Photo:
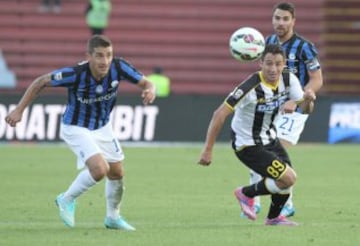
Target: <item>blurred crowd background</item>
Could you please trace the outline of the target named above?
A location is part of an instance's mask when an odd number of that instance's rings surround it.
[[[255,5],[254,0],[170,0],[113,0],[108,26],[105,33],[113,40],[117,55],[122,56],[134,63],[145,74],[149,74],[155,65],[161,66],[172,80],[172,94],[224,94],[251,72],[258,63],[240,64],[231,57],[228,50],[228,40],[232,32],[242,26],[252,26],[258,29],[266,36],[272,32],[271,17],[271,8],[279,1],[269,0],[258,0]],[[85,17],[89,2],[82,0],[72,0],[54,1],[53,8],[43,6],[40,0],[15,0],[11,1],[0,1],[0,46],[8,68],[16,77],[16,85],[9,90],[2,90],[1,93],[12,93],[22,91],[40,74],[51,71],[66,64],[70,65],[85,57],[85,42],[91,34]],[[324,95],[359,95],[360,61],[360,0],[303,0],[295,2],[297,10],[296,30],[317,45],[320,55],[324,77],[324,86],[320,93]],[[132,91],[133,87],[124,85],[122,89],[126,91]]]
[[[257,28],[266,36],[273,32],[271,20],[273,6],[280,1],[271,0],[196,0],[52,0],[15,0],[0,2],[0,118],[4,118],[32,81],[38,76],[64,66],[71,66],[85,59],[86,42],[93,33],[103,33],[112,39],[116,56],[123,56],[147,76],[157,68],[165,72],[162,82],[165,86],[154,106],[143,108],[137,97],[139,92],[135,86],[125,83],[120,84],[121,95],[119,103],[126,106],[117,106],[113,112],[118,120],[114,126],[119,139],[129,141],[203,141],[206,127],[213,110],[233,88],[259,66],[258,62],[240,63],[231,57],[228,44],[231,34],[240,27],[249,26]],[[324,84],[319,93],[315,111],[309,119],[301,140],[305,142],[360,142],[360,0],[298,0],[294,2],[296,9],[296,31],[315,44],[318,50],[323,72]],[[0,120],[0,141],[26,140],[31,141],[58,141],[58,126],[66,96],[66,90],[48,89],[35,103],[20,125],[15,129],[6,126],[4,121]],[[103,19],[89,17],[91,5],[103,4]],[[225,130],[220,137],[220,141],[229,141],[229,134]]]

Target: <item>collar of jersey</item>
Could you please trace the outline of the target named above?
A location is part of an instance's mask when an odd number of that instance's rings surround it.
[[[262,83],[267,87],[268,87],[273,90],[276,90],[279,84],[279,79],[274,86],[273,84],[267,82],[264,78],[263,74],[260,70],[259,74],[261,82]]]
[[[287,40],[283,42],[281,42],[278,36],[276,36],[278,44],[279,44],[284,47],[284,44],[288,43],[292,40],[296,39],[297,37],[297,33],[294,31],[292,36]]]

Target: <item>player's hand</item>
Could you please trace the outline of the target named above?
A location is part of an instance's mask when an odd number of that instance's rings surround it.
[[[209,166],[211,163],[212,157],[212,153],[209,151],[204,151],[201,153],[200,160],[199,159],[198,164],[205,166]]]
[[[10,125],[11,127],[15,127],[17,123],[21,121],[22,115],[22,113],[15,109],[16,110],[11,111],[5,118],[6,123]]]
[[[291,100],[289,100],[284,103],[280,109],[280,111],[282,114],[287,113],[292,113],[296,110],[297,106],[297,103],[295,101]]]
[[[316,96],[315,92],[311,89],[306,89],[304,92],[304,97],[303,95],[304,100],[309,101],[314,101],[316,100]]]
[[[148,89],[144,89],[142,92],[143,104],[145,105],[153,103],[153,102],[155,99],[156,98],[155,91],[154,89],[146,88]]]

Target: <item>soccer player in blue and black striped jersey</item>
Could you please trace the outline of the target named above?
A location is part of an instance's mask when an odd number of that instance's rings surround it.
[[[87,46],[87,60],[74,66],[62,68],[36,78],[28,88],[15,109],[7,115],[5,119],[8,124],[13,127],[21,120],[24,110],[45,87],[66,87],[68,92],[68,101],[62,120],[60,128],[60,135],[77,156],[77,167],[82,170],[65,192],[57,196],[56,203],[59,209],[61,218],[68,227],[75,227],[75,200],[81,195],[104,178],[106,178],[106,186],[105,193],[107,209],[104,223],[106,228],[112,229],[135,230],[135,228],[126,222],[124,218],[120,216],[120,204],[123,192],[123,166],[124,154],[119,142],[114,136],[109,120],[111,112],[115,104],[119,83],[124,80],[135,84],[142,89],[143,102],[145,105],[153,102],[155,98],[155,87],[148,81],[144,75],[122,58],[114,58],[112,42],[106,37],[101,35],[94,35],[89,40]]]
[[[296,21],[295,6],[290,3],[284,2],[275,5],[273,9],[272,22],[275,33],[266,38],[266,44],[280,44],[286,53],[287,65],[284,71],[289,71],[295,74],[299,79],[304,90],[311,90],[316,93],[322,87],[323,81],[321,68],[318,57],[318,52],[313,44],[294,31],[295,21]],[[277,134],[282,144],[286,147],[296,145],[304,128],[308,115],[295,112],[294,113],[281,115],[276,122]],[[293,216],[295,212],[291,195],[281,214],[288,216]],[[262,178],[257,174],[251,171],[250,176],[250,182],[255,183]],[[260,208],[260,200],[257,198],[256,206],[259,211]]]

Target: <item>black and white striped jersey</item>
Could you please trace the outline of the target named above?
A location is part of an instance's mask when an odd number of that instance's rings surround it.
[[[266,82],[263,77],[260,71],[251,75],[231,92],[226,99],[224,103],[234,111],[234,113],[231,124],[231,128],[235,134],[235,140],[234,142],[237,149],[247,146],[256,145],[266,145],[276,138],[276,130],[274,124],[275,119],[279,113],[280,106],[284,104],[288,100],[301,101],[303,97],[303,91],[297,77],[292,73],[283,73],[280,77],[280,79],[276,86],[274,86]]]

